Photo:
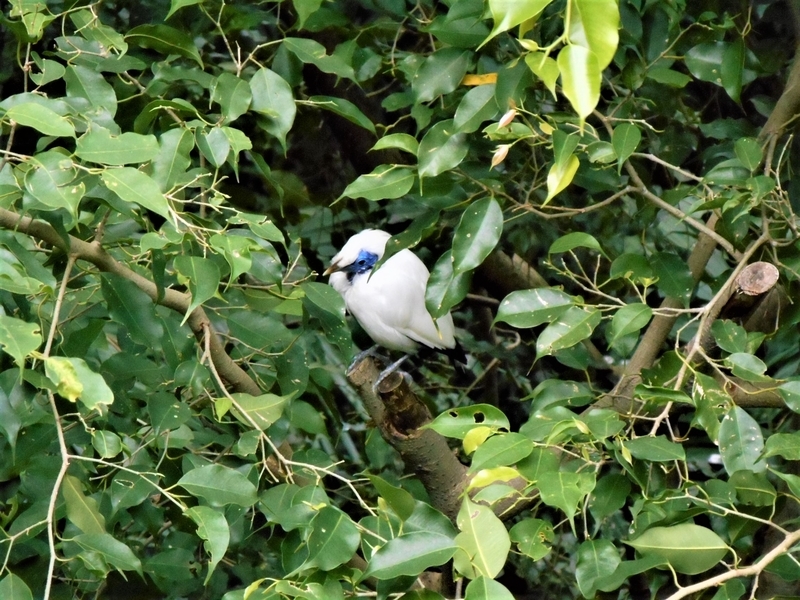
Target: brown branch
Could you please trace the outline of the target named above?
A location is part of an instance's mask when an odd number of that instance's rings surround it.
[[[19,231],[90,263],[102,271],[119,275],[133,282],[153,300],[182,314],[186,313],[192,300],[188,294],[170,289],[164,290],[163,298],[158,299],[158,290],[156,284],[115,259],[98,243],[89,243],[73,236],[65,240],[47,223],[0,208],[0,227],[14,231]],[[210,333],[210,355],[221,377],[237,391],[257,395],[261,393],[259,386],[226,352],[219,337],[210,325],[210,321],[201,306],[192,311],[187,322],[198,340],[203,341],[206,324]]]
[[[454,522],[461,505],[462,494],[467,482],[467,470],[449,447],[445,438],[431,429],[419,429],[433,419],[427,408],[415,395],[402,375],[398,372],[393,373],[382,382],[378,391],[373,391],[373,386],[380,373],[374,360],[368,355],[351,367],[346,375],[360,395],[371,418],[383,436],[399,453],[405,464],[406,472],[417,475],[431,498],[431,504]]]
[[[781,136],[792,121],[797,119],[800,108],[800,58],[796,55],[789,74],[786,86],[759,135],[760,140],[772,144]]]

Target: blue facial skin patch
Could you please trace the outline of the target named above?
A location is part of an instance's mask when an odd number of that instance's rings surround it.
[[[378,260],[378,255],[365,250],[361,250],[356,260],[350,265],[341,270],[347,272],[348,280],[352,282],[353,276],[366,273],[372,269]]]

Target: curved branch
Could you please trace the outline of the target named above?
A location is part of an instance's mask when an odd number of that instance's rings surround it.
[[[0,208],[0,227],[14,231],[19,231],[62,250],[92,264],[102,271],[119,275],[133,282],[154,301],[181,314],[186,314],[192,300],[188,294],[170,289],[164,290],[163,298],[159,298],[158,289],[155,283],[149,280],[113,258],[100,244],[95,242],[89,243],[70,235],[67,240],[61,237],[55,229],[47,223]],[[236,391],[257,395],[261,393],[259,386],[226,352],[219,337],[210,325],[210,321],[202,307],[196,307],[190,315],[187,322],[197,339],[202,341],[206,324],[210,333],[210,354],[218,372]]]

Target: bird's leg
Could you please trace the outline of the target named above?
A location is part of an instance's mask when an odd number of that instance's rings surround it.
[[[387,358],[378,353],[379,345],[374,345],[369,348],[357,354],[346,370],[346,374],[349,374],[356,365],[366,357],[370,356],[377,359],[385,364],[389,362]]]
[[[397,370],[408,357],[408,355],[404,355],[404,356],[390,365],[380,373],[378,377],[374,383],[372,387],[373,392],[377,394],[379,385],[381,384],[383,380]]]

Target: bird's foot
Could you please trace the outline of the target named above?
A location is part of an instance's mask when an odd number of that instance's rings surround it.
[[[378,394],[380,385],[384,382],[385,379],[397,371],[402,364],[408,357],[408,355],[406,355],[401,358],[395,362],[390,365],[379,374],[376,380],[373,384],[372,389],[373,393]]]
[[[345,373],[349,375],[351,372],[365,357],[370,356],[380,361],[384,364],[388,362],[387,358],[381,355],[378,351],[379,345],[373,345],[373,346],[357,354],[348,367]]]

